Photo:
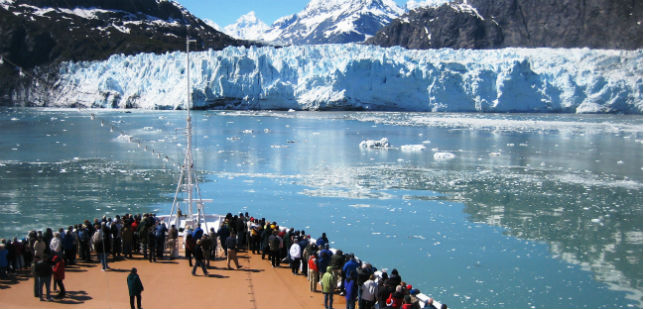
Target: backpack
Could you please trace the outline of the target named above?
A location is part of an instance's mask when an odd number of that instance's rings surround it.
[[[275,251],[279,250],[280,246],[280,238],[277,236],[275,236],[271,241],[270,246],[271,250]]]
[[[91,239],[92,243],[95,246],[99,245],[102,240],[100,236],[100,232],[97,230],[93,235]]]
[[[83,229],[82,228],[79,232],[79,238],[81,241],[82,242],[88,242],[90,240],[89,233],[89,232]]]

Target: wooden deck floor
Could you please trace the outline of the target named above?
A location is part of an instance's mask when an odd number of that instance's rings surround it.
[[[323,308],[323,294],[310,292],[306,277],[301,275],[293,275],[287,265],[276,268],[271,267],[270,262],[248,252],[240,252],[238,256],[242,268],[238,270],[228,270],[224,258],[211,263],[208,277],[203,276],[201,269],[197,269],[197,276],[192,276],[188,261],[182,258],[175,260],[165,260],[155,263],[151,263],[135,255],[135,259],[109,263],[111,270],[103,272],[99,263],[83,263],[67,267],[64,283],[69,295],[64,299],[45,303],[34,297],[33,286],[34,279],[27,274],[18,276],[16,281],[0,280],[0,308],[129,308],[129,299],[126,278],[133,266],[137,268],[145,289],[142,295],[142,308]],[[335,295],[334,300],[334,307],[339,308],[345,307],[343,296]]]

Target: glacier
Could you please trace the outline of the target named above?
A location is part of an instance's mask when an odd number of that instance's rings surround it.
[[[642,50],[548,49],[513,48],[490,50],[409,50],[398,47],[385,48],[356,44],[329,44],[282,47],[229,47],[220,51],[191,52],[190,72],[193,107],[202,109],[277,110],[358,110],[448,112],[529,112],[642,114],[643,90]],[[55,68],[56,74],[48,74],[50,82],[36,82],[20,93],[34,105],[55,107],[137,108],[146,109],[182,109],[186,99],[185,52],[163,54],[113,55],[108,60],[88,62],[63,62]]]

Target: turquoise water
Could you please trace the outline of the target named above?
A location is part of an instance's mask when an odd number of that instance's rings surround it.
[[[193,112],[195,157],[203,197],[215,200],[206,205],[208,213],[247,212],[305,230],[315,238],[326,231],[335,247],[351,252],[382,269],[397,268],[407,282],[451,307],[540,308],[597,308],[642,307],[642,224],[643,220],[642,117],[603,115],[544,115],[384,113],[229,112]],[[22,236],[30,229],[65,226],[87,218],[131,212],[168,212],[176,186],[178,163],[183,159],[185,112],[95,111],[94,121],[85,110],[3,109],[0,115],[0,237]],[[361,149],[360,142],[387,137],[390,149]]]

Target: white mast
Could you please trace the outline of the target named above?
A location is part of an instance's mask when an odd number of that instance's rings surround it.
[[[183,183],[187,194],[187,214],[186,227],[198,227],[204,220],[204,216],[203,201],[201,197],[198,184],[194,176],[194,163],[192,153],[192,138],[191,103],[190,69],[189,48],[189,44],[196,40],[190,40],[187,31],[186,40],[186,88],[187,96],[185,104],[186,114],[186,132],[187,140],[185,158],[181,171],[175,196],[171,210],[169,223],[172,224],[174,215],[176,216],[176,209],[180,209],[178,199]],[[193,209],[194,197],[194,192],[198,194],[196,214]],[[181,218],[177,218],[176,223],[179,227]]]

